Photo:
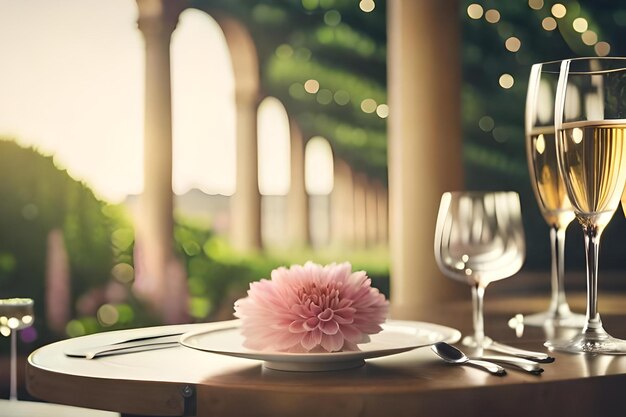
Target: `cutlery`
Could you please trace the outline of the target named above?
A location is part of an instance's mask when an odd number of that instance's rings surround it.
[[[180,337],[180,334],[152,336],[135,338],[106,345],[90,347],[72,351],[65,352],[65,355],[71,357],[79,357],[87,359],[93,359],[97,357],[118,354],[122,354],[174,347],[179,345],[178,341]]]
[[[514,356],[536,362],[543,363],[550,363],[554,362],[555,358],[550,356],[546,353],[527,350],[518,348],[492,341],[489,345],[485,346],[484,349],[506,354]]]
[[[471,359],[468,357],[461,351],[453,346],[442,341],[431,346],[431,350],[448,363],[455,364],[461,364],[470,365],[484,370],[496,376],[502,376],[506,375],[506,371],[504,368],[497,364],[482,360]]]
[[[517,357],[506,356],[500,355],[482,355],[477,359],[481,359],[489,361],[498,363],[502,365],[507,365],[512,366],[524,371],[537,375],[541,374],[545,370],[536,362],[521,358]]]

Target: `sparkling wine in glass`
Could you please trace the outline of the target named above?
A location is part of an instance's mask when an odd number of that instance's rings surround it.
[[[0,300],[0,334],[11,337],[10,382],[10,400],[17,400],[17,346],[16,342],[17,336],[17,331],[32,326],[34,319],[34,303],[32,299],[24,298],[12,298],[10,299],[4,299]]]
[[[601,235],[617,209],[626,183],[626,58],[579,58],[561,62],[555,105],[555,121],[559,169],[565,182],[568,196],[574,208],[577,219],[582,227],[584,236],[587,272],[587,302],[586,323],[580,334],[569,340],[549,340],[545,345],[551,349],[579,353],[626,354],[626,341],[612,337],[604,329],[598,309],[597,283],[598,279],[598,258]]]
[[[525,259],[525,244],[521,216],[519,197],[516,192],[448,192],[443,194],[438,213],[435,236],[435,258],[440,269],[446,276],[472,286],[474,336],[464,337],[463,344],[474,347],[487,348],[493,341],[484,334],[483,299],[486,287],[492,282],[509,277],[519,271]]]
[[[527,93],[525,123],[526,149],[530,178],[539,208],[550,229],[551,253],[551,301],[547,311],[525,316],[523,320],[524,325],[537,326],[550,325],[560,327],[584,327],[585,315],[572,313],[566,299],[564,285],[564,253],[566,229],[575,217],[574,210],[569,200],[563,179],[558,169],[554,121],[554,103],[559,72],[560,62],[553,62],[532,65]]]

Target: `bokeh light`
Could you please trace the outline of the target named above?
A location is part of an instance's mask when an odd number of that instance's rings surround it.
[[[112,268],[111,273],[114,279],[121,283],[126,284],[131,283],[134,279],[134,267],[127,263],[118,263]]]
[[[337,104],[342,105],[342,106],[348,104],[350,101],[350,95],[347,91],[343,90],[337,90],[334,94],[333,96],[334,100]]]
[[[584,33],[588,28],[588,24],[587,20],[581,17],[577,18],[573,21],[573,26],[574,30],[580,33]]]
[[[387,118],[389,115],[389,108],[387,104],[381,104],[377,106],[376,111],[377,115],[381,118]]]
[[[309,79],[304,83],[304,87],[305,91],[311,94],[315,94],[319,91],[320,85],[318,81],[314,79]]]
[[[566,7],[562,4],[561,3],[557,3],[552,6],[551,11],[552,15],[556,18],[562,18],[566,15],[567,11]]]
[[[375,2],[372,0],[361,0],[359,4],[359,7],[362,11],[367,12],[372,12],[375,8]]]
[[[492,131],[495,126],[495,123],[493,118],[489,116],[484,116],[479,119],[479,120],[478,124],[480,129],[486,132]]]
[[[469,17],[476,20],[481,18],[482,17],[484,12],[482,6],[478,4],[470,4],[467,9],[467,13]]]
[[[339,11],[335,10],[328,10],[324,15],[324,21],[327,25],[332,26],[338,26],[341,21],[341,15]]]
[[[286,44],[282,44],[277,47],[275,52],[278,57],[283,58],[288,58],[292,56],[294,52],[292,47],[290,45]]]
[[[108,304],[103,304],[97,311],[97,318],[100,324],[104,326],[111,326],[117,323],[119,318],[119,314],[117,310],[114,305]]]
[[[557,23],[555,19],[551,17],[547,17],[542,20],[542,27],[547,31],[552,31],[556,29],[557,27]]]
[[[361,110],[366,113],[372,113],[376,111],[377,105],[376,101],[370,98],[366,98],[368,99],[364,99],[361,103]]]
[[[491,9],[486,11],[485,15],[485,19],[490,23],[495,23],[499,22],[500,18],[500,14],[498,10],[494,9]]]
[[[588,30],[581,35],[581,36],[583,43],[590,46],[594,45],[598,42],[598,38],[596,33],[594,31]]]
[[[544,5],[544,1],[542,0],[529,0],[528,5],[529,3],[529,7],[535,10],[540,10]]]
[[[511,36],[513,37],[509,37],[505,42],[505,45],[506,49],[512,52],[518,52],[521,46],[521,42],[517,37]]]
[[[316,99],[319,104],[325,105],[330,104],[333,100],[333,95],[331,91],[327,89],[320,89],[316,95]]]
[[[510,89],[514,84],[514,79],[512,75],[505,73],[500,76],[499,81],[500,86],[505,89]]]
[[[606,42],[602,41],[597,43],[594,48],[595,51],[598,56],[605,56],[609,55],[610,51],[610,46],[611,45]]]

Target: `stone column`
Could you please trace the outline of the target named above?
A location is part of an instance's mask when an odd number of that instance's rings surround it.
[[[377,191],[373,182],[366,177],[365,183],[366,213],[366,243],[367,247],[375,247],[378,243],[378,212]]]
[[[467,297],[467,289],[443,277],[436,265],[433,252],[435,223],[441,195],[444,191],[463,188],[460,99],[461,78],[459,5],[457,0],[424,1],[389,0],[388,5],[388,83],[390,114],[388,121],[389,145],[390,250],[391,258],[391,296],[393,317],[419,319],[426,306],[441,303],[452,298]]]
[[[342,249],[351,249],[354,247],[355,235],[354,210],[354,187],[352,170],[346,162],[335,157],[334,164],[334,185],[331,197],[331,240],[333,245]]]
[[[367,245],[367,214],[366,209],[367,200],[366,196],[367,182],[365,175],[361,173],[355,173],[353,177],[354,191],[354,200],[355,248],[365,248]]]
[[[261,197],[258,185],[258,158],[257,123],[258,97],[255,91],[238,91],[236,97],[236,191],[231,200],[231,242],[236,249],[246,252],[252,252],[260,250],[262,246],[261,227]]]
[[[310,245],[309,214],[309,203],[308,196],[305,185],[305,147],[302,133],[295,121],[290,118],[290,173],[291,177],[287,203],[288,212],[287,213],[289,240],[292,245],[298,247],[306,247]]]
[[[375,185],[376,193],[377,210],[378,222],[377,220],[378,231],[377,236],[379,245],[386,246],[388,245],[388,195],[387,190],[382,183],[377,181]]]
[[[136,0],[139,7],[138,26],[145,38],[145,109],[144,142],[144,188],[141,198],[136,244],[139,257],[135,262],[139,264],[136,286],[136,291],[164,316],[166,322],[176,322],[186,317],[186,306],[184,292],[186,285],[184,274],[168,275],[177,261],[174,256],[172,170],[172,120],[171,97],[170,52],[170,40],[185,2],[162,0]],[[174,298],[173,293],[182,295]]]

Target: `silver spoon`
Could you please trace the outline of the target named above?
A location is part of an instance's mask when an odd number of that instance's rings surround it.
[[[453,346],[442,341],[431,346],[431,350],[434,352],[446,362],[454,364],[464,364],[473,366],[485,370],[490,373],[497,376],[502,376],[506,375],[506,370],[502,367],[496,364],[490,362],[479,360],[470,359],[461,351]]]

